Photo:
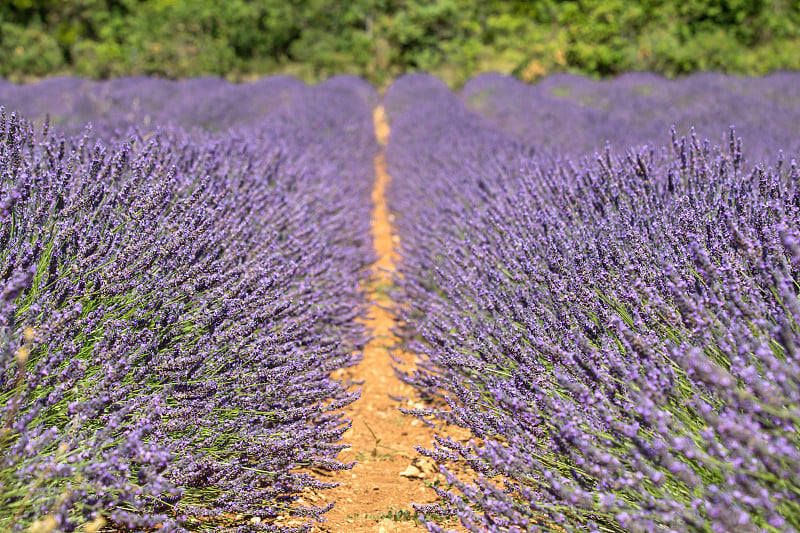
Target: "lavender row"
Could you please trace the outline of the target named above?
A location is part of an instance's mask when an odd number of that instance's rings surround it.
[[[315,87],[307,86],[297,79],[283,76],[272,76],[248,83],[234,84],[218,78],[197,78],[177,81],[144,77],[122,78],[100,81],[66,77],[53,77],[34,84],[20,85],[0,80],[0,103],[8,109],[16,110],[32,121],[40,123],[48,114],[53,125],[64,131],[81,134],[85,123],[93,122],[95,136],[107,136],[125,132],[132,124],[146,132],[153,131],[159,127],[179,127],[196,130],[223,131],[245,127],[260,127],[267,121],[274,121],[289,110],[301,108],[304,95],[316,92],[334,93],[341,92],[344,98],[357,98],[372,106],[377,98],[374,89],[363,80],[348,76],[334,77]]]
[[[139,128],[94,142],[95,132],[69,138],[46,122],[41,129],[10,112],[0,118],[0,437],[0,529],[14,531],[33,527],[62,531],[98,526],[103,521],[136,530],[158,526],[167,531],[210,529],[272,530],[277,515],[318,518],[331,506],[303,507],[295,502],[301,489],[329,487],[310,470],[350,468],[335,459],[348,423],[340,409],[358,397],[329,376],[332,370],[357,363],[367,333],[358,321],[367,308],[360,284],[372,259],[368,220],[374,146],[369,102],[359,80],[338,79],[312,88],[302,87],[280,111],[218,135],[174,126],[150,129],[136,117],[90,115],[105,133],[133,126]],[[249,102],[241,101],[240,114],[246,116]]]
[[[668,143],[670,128],[674,125],[679,135],[689,135],[692,127],[701,138],[707,137],[715,143],[726,142],[724,136],[731,124],[748,143],[748,157],[753,161],[773,161],[780,147],[787,155],[800,156],[800,73],[783,72],[760,78],[746,78],[710,73],[697,74],[680,80],[668,80],[653,74],[633,73],[609,80],[597,81],[574,75],[552,75],[533,85],[527,85],[513,78],[496,74],[483,75],[470,80],[462,89],[461,98],[472,109],[484,115],[496,127],[546,150],[576,156],[603,150],[606,140],[620,148],[651,143],[662,145]]]
[[[421,513],[455,516],[471,531],[794,531],[800,529],[800,439],[795,428],[800,416],[800,300],[800,171],[795,163],[776,158],[770,166],[748,166],[742,140],[729,130],[724,145],[674,133],[666,144],[609,149],[578,160],[538,155],[516,138],[496,129],[429,78],[417,76],[399,79],[387,92],[386,109],[395,109],[387,158],[392,179],[389,195],[402,245],[397,298],[405,348],[420,354],[418,369],[399,374],[426,396],[444,398],[450,408],[415,411],[422,418],[437,417],[470,429],[475,438],[469,445],[439,437],[433,449],[421,451],[445,463],[448,485],[438,488],[444,504],[416,507]],[[423,105],[404,106],[419,91],[437,95]],[[468,467],[471,480],[453,473]],[[443,531],[434,521],[427,521],[429,531]]]

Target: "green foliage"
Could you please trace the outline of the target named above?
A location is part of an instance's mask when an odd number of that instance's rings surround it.
[[[33,23],[27,26],[22,26],[0,21],[0,71],[0,75],[6,77],[16,74],[23,74],[35,76],[44,76],[50,74],[64,67],[64,61],[58,44],[39,23]]]
[[[292,2],[273,0],[15,0],[0,3],[0,76],[21,79],[68,72],[99,79],[133,73],[173,77],[216,75],[236,79],[282,72],[313,81],[338,73],[358,74],[381,86],[403,72],[422,70],[433,72],[455,85],[480,72],[491,70],[515,74],[529,81],[552,71],[574,71],[602,77],[632,70],[649,70],[673,76],[709,69],[745,74],[762,74],[774,69],[800,69],[800,56],[794,52],[800,39],[800,3],[790,0],[688,0],[681,2],[662,0],[434,0],[307,0]]]

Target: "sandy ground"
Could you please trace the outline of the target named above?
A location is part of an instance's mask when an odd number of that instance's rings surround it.
[[[353,427],[344,434],[343,442],[351,446],[339,454],[338,459],[344,462],[357,462],[353,469],[332,472],[315,470],[311,473],[323,481],[341,483],[337,488],[321,491],[305,491],[297,503],[301,505],[325,505],[334,500],[335,506],[325,516],[327,521],[314,524],[313,533],[359,533],[420,532],[426,529],[418,522],[411,503],[426,504],[435,502],[438,498],[431,485],[437,481],[444,486],[444,476],[439,473],[439,465],[420,454],[413,448],[417,445],[432,449],[434,433],[466,442],[470,439],[469,431],[453,426],[429,427],[412,416],[401,414],[398,407],[421,408],[426,406],[417,400],[415,390],[395,377],[393,366],[394,362],[388,350],[399,341],[392,332],[395,322],[391,309],[393,304],[386,291],[391,285],[397,255],[395,249],[399,241],[392,228],[393,217],[388,211],[385,194],[390,178],[386,168],[384,150],[375,158],[375,184],[372,197],[374,207],[371,228],[377,259],[373,267],[373,275],[366,285],[372,303],[366,323],[373,338],[364,348],[363,359],[357,366],[335,372],[333,378],[363,384],[352,387],[361,390],[361,398],[344,410]],[[380,105],[374,110],[375,135],[383,147],[388,142],[389,130],[383,109]],[[282,526],[299,526],[307,522],[308,518],[280,516],[271,524]],[[458,533],[467,531],[455,519],[440,524]],[[410,367],[414,366],[415,356],[392,351]]]
[[[344,436],[344,442],[352,446],[338,456],[343,461],[358,461],[352,470],[331,473],[321,479],[342,483],[337,488],[308,496],[307,504],[336,501],[335,507],[326,514],[328,521],[315,526],[314,532],[390,532],[425,531],[422,526],[414,522],[415,514],[410,503],[430,503],[436,500],[436,494],[429,485],[437,479],[443,480],[436,464],[414,450],[416,444],[432,448],[434,430],[412,417],[399,412],[398,407],[423,407],[416,403],[414,389],[398,380],[394,374],[388,349],[398,341],[391,332],[395,320],[389,310],[393,304],[386,295],[386,288],[390,286],[396,255],[394,248],[399,239],[393,234],[392,217],[387,208],[385,194],[389,180],[384,153],[380,153],[375,159],[375,184],[373,195],[372,233],[378,258],[374,268],[375,275],[369,284],[372,305],[368,325],[375,338],[365,347],[363,360],[358,366],[341,371],[334,377],[365,382],[361,386],[361,398],[349,406],[346,413],[354,425]],[[383,146],[388,141],[389,129],[382,106],[374,111],[376,137]],[[470,435],[461,428],[447,427],[435,431],[465,440]],[[451,529],[461,529],[456,521],[446,525]],[[409,398],[403,402],[394,401],[390,396]],[[413,364],[413,357],[406,355],[409,361]]]

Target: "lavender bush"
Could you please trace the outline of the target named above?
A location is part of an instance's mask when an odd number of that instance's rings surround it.
[[[358,80],[344,79],[312,88],[300,87],[277,113],[266,113],[220,135],[170,127],[132,131],[95,142],[95,132],[69,138],[46,124],[40,129],[11,113],[0,118],[0,420],[0,530],[98,528],[103,521],[139,531],[159,525],[164,530],[209,529],[284,530],[272,524],[277,515],[319,518],[330,506],[302,507],[294,503],[301,489],[329,487],[309,474],[312,468],[337,469],[350,467],[336,460],[340,436],[349,426],[340,409],[358,397],[330,378],[331,370],[356,363],[365,340],[365,329],[355,320],[365,313],[365,299],[359,287],[370,263],[369,204],[374,149],[368,95]],[[106,127],[102,115],[92,115],[105,133],[141,123],[113,115]]]
[[[441,437],[427,454],[442,461],[460,463],[471,469],[472,481],[446,468],[448,486],[437,489],[446,503],[416,508],[458,517],[470,531],[794,531],[800,529],[800,441],[796,428],[800,415],[799,366],[800,172],[795,162],[777,157],[770,166],[748,166],[742,141],[732,129],[719,146],[695,135],[673,134],[665,144],[613,145],[588,158],[569,159],[532,154],[531,149],[467,110],[453,95],[446,94],[395,114],[387,159],[393,179],[389,193],[402,245],[397,298],[405,346],[421,355],[418,370],[400,375],[427,396],[445,398],[450,409],[415,411],[424,419],[434,415],[470,429],[477,439],[466,445]],[[387,110],[393,99],[409,100],[427,81],[399,79],[387,92]],[[783,122],[751,128],[793,127]],[[430,531],[443,531],[435,522],[425,522]]]
[[[747,155],[753,163],[775,160],[779,148],[792,157],[800,156],[800,73],[775,73],[762,78],[743,78],[711,73],[698,74],[679,80],[668,80],[649,73],[630,73],[611,80],[597,81],[580,76],[563,74],[548,76],[535,85],[527,85],[513,78],[496,74],[488,74],[471,79],[462,90],[461,97],[470,108],[484,115],[494,126],[541,148],[574,157],[602,150],[607,139],[624,152],[625,147],[652,143],[659,146],[669,143],[669,130],[673,125],[679,134],[688,136],[693,127],[701,138],[707,137],[715,143],[722,143],[730,125],[734,125],[740,136],[750,140]]]
[[[104,139],[116,133],[123,133],[134,124],[144,132],[153,132],[159,127],[178,127],[211,131],[220,131],[250,126],[259,127],[276,116],[287,111],[295,100],[314,90],[294,78],[275,76],[248,83],[234,84],[218,78],[200,78],[177,81],[144,77],[121,78],[98,82],[78,78],[56,77],[32,85],[0,84],[0,104],[40,123],[48,114],[53,125],[68,133],[81,135],[86,122],[92,122],[94,137]],[[358,97],[369,103],[370,95],[364,93],[357,79],[345,77],[349,98]],[[330,80],[321,85],[331,86]]]

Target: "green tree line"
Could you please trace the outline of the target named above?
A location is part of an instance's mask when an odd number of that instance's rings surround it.
[[[213,74],[237,80],[278,73],[291,74],[311,82],[339,73],[357,74],[380,86],[406,71],[432,72],[455,86],[479,72],[496,71],[512,74],[529,81],[550,72],[567,71],[604,76],[641,69],[675,77],[703,69],[755,75],[781,69],[800,70],[800,0],[399,0],[77,0],[3,0],[0,4],[0,76],[19,81],[63,73],[96,78],[141,74],[178,78]]]

